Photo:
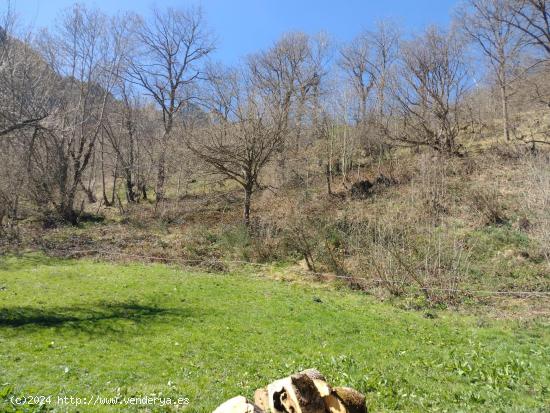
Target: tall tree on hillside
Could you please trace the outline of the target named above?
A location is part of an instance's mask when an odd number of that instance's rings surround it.
[[[370,33],[371,45],[373,52],[373,56],[375,75],[375,83],[377,99],[376,105],[379,118],[387,115],[386,110],[386,97],[393,72],[394,67],[399,57],[399,48],[401,40],[401,33],[394,22],[381,20],[376,26],[376,30]]]
[[[459,149],[456,142],[460,124],[460,106],[469,83],[469,79],[464,54],[464,44],[455,32],[445,32],[435,27],[430,27],[423,34],[404,44],[401,50],[401,60],[399,72],[399,82],[394,87],[394,96],[396,103],[396,114],[399,120],[394,126],[392,131],[388,130],[391,138],[406,145],[424,145],[448,154],[457,154]]]
[[[531,44],[544,52],[549,59],[550,57],[550,2],[547,0],[507,0],[508,6],[512,12],[505,14],[500,17],[502,21],[507,23],[522,31],[530,40]]]
[[[503,125],[503,133],[506,141],[510,141],[509,99],[510,95],[509,85],[514,79],[514,74],[517,70],[519,59],[519,54],[525,42],[525,35],[511,23],[512,9],[509,5],[508,0],[468,0],[458,14],[459,21],[464,32],[480,49],[487,59],[495,75],[498,87],[500,91]]]
[[[56,101],[55,110],[48,118],[48,122],[43,122],[40,138],[32,150],[32,170],[30,174],[34,182],[35,193],[37,198],[41,197],[53,204],[61,217],[68,222],[76,223],[78,219],[78,212],[75,206],[78,189],[94,151],[95,145],[105,119],[106,110],[114,80],[114,67],[120,62],[108,38],[109,19],[98,11],[77,5],[65,14],[56,32],[52,34],[45,32],[42,37],[40,46],[43,56],[55,74],[54,85],[57,91],[49,98]]]
[[[325,71],[326,43],[323,39],[314,39],[303,33],[295,32],[283,35],[270,49],[250,56],[247,63],[251,81],[254,85],[255,93],[261,94],[264,101],[282,117],[279,126],[284,136],[284,141],[278,151],[278,163],[281,183],[286,182],[287,157],[291,149],[296,156],[302,147],[303,127],[306,106],[309,99],[318,98],[321,79]]]
[[[114,152],[116,160],[119,164],[122,177],[124,181],[126,198],[127,202],[134,203],[147,196],[144,187],[144,158],[145,147],[151,142],[145,137],[146,123],[144,107],[139,95],[130,84],[122,82],[116,89],[120,100],[112,105],[110,114],[104,126],[104,133],[107,141]]]
[[[170,8],[165,11],[154,10],[150,21],[139,19],[135,32],[137,49],[135,55],[129,61],[128,79],[140,85],[161,109],[163,130],[159,143],[157,165],[156,198],[158,203],[165,198],[166,170],[166,161],[168,146],[176,120],[176,115],[187,105],[196,98],[195,86],[200,77],[202,71],[200,64],[214,48],[213,42],[206,28],[200,9],[175,10]]]
[[[365,32],[356,37],[352,42],[343,46],[339,51],[340,57],[338,64],[348,79],[355,94],[358,102],[357,113],[355,116],[357,125],[362,125],[366,122],[367,114],[367,103],[370,93],[374,86],[376,78],[374,62],[372,58],[371,47],[371,39],[368,33]]]
[[[32,40],[30,35],[25,34],[18,39],[15,32],[16,26],[16,18],[9,6],[7,10],[0,18],[0,138],[12,135],[19,131],[32,132],[49,113],[50,106],[47,98],[48,94],[46,90],[50,87],[48,77],[51,73],[47,66],[33,49],[30,44]]]
[[[525,36],[533,50],[541,52],[538,58],[537,65],[543,73],[548,71],[550,67],[550,2],[547,0],[508,0],[508,5],[512,12],[502,17],[502,21],[506,22],[522,32]],[[542,80],[545,84],[541,85],[535,80],[535,99],[546,106],[550,108],[550,97],[546,90],[547,78],[542,75]],[[523,134],[517,138],[527,143],[531,143],[534,147],[535,143],[550,144],[550,134],[546,131],[541,139],[533,136],[527,137]]]
[[[211,73],[209,77],[209,93],[207,98],[209,121],[194,131],[193,138],[188,143],[189,148],[217,173],[238,183],[243,189],[244,194],[243,209],[243,221],[245,226],[250,226],[251,201],[253,193],[260,188],[260,175],[265,166],[270,162],[283,143],[286,124],[286,115],[283,108],[272,105],[265,95],[259,93],[246,74],[230,71]]]
[[[358,98],[357,124],[359,124],[365,120],[367,111],[367,101],[372,91],[376,91],[375,107],[378,114],[383,114],[386,101],[386,97],[391,71],[398,57],[400,33],[389,21],[379,21],[375,30],[363,32],[351,42],[340,49],[339,65],[348,79]]]
[[[375,31],[368,31],[361,34],[350,43],[341,48],[339,64],[349,83],[354,96],[353,101],[357,101],[357,107],[355,119],[364,149],[370,153],[383,152],[384,146],[383,137],[379,125],[386,123],[388,118],[386,111],[387,107],[387,94],[392,70],[397,60],[400,34],[389,22],[382,21],[378,23]]]

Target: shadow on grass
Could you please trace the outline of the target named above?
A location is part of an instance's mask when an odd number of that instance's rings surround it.
[[[113,322],[127,320],[136,323],[143,323],[150,322],[159,317],[168,317],[177,319],[186,318],[192,318],[204,313],[192,308],[165,308],[135,303],[99,303],[92,306],[55,307],[46,309],[31,307],[14,307],[0,308],[0,327],[23,327],[30,328],[61,327],[84,331],[97,332],[97,330],[116,331],[115,324],[103,322],[108,320]]]

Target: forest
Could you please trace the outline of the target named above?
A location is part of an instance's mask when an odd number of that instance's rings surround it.
[[[391,294],[404,294],[402,286],[457,288],[480,246],[466,245],[468,237],[484,237],[491,226],[535,250],[512,252],[527,256],[532,276],[546,289],[550,242],[548,150],[550,91],[547,68],[550,54],[549,7],[546,1],[511,1],[475,0],[457,6],[451,28],[428,27],[421,33],[403,33],[390,21],[379,21],[376,30],[360,33],[352,41],[341,44],[326,34],[286,33],[268,49],[248,56],[234,68],[209,59],[216,46],[215,35],[199,9],[153,9],[148,17],[127,13],[112,17],[79,3],[60,17],[56,29],[24,32],[9,7],[3,16],[0,79],[1,106],[0,221],[4,246],[29,244],[41,248],[53,232],[47,230],[102,221],[102,232],[125,232],[129,241],[149,226],[188,237],[165,249],[155,233],[149,253],[204,260],[232,257],[250,261],[302,260],[309,271],[380,279]],[[93,234],[91,242],[103,246],[102,234]]]
[[[388,18],[344,41],[328,33],[286,32],[269,46],[228,65],[215,59],[220,38],[199,5],[170,8],[156,4],[148,13],[122,12],[113,15],[85,3],[76,3],[47,28],[27,28],[9,2],[0,12],[0,330],[15,353],[28,340],[57,343],[55,330],[81,341],[75,330],[109,341],[108,321],[128,335],[126,320],[139,330],[150,319],[157,320],[155,336],[142,331],[137,345],[144,354],[155,339],[181,342],[179,330],[164,334],[175,319],[221,316],[204,324],[211,335],[231,346],[242,338],[240,329],[220,333],[224,313],[240,327],[248,313],[235,306],[242,301],[269,331],[269,345],[254,337],[251,342],[276,354],[273,368],[282,375],[301,368],[321,366],[332,381],[357,386],[375,411],[544,411],[548,406],[548,317],[550,310],[550,5],[549,0],[464,0],[456,3],[448,27],[433,25],[407,33],[398,22]],[[361,368],[372,369],[380,360],[371,355],[355,361],[352,348],[329,335],[332,330],[358,338],[363,325],[384,335],[375,311],[413,353],[415,336],[403,333],[417,324],[427,339],[419,349],[420,367],[414,359],[391,373],[378,370],[369,377],[356,373]],[[240,365],[229,368],[235,378],[215,398],[200,400],[201,387],[187,388],[194,411],[209,412],[226,398],[276,378],[267,368],[253,377],[246,376],[260,360],[245,351]],[[291,333],[296,321],[328,338],[326,359],[309,349],[290,360],[278,350],[299,351],[303,332]],[[0,382],[0,398],[25,391],[24,371],[6,352],[7,388]],[[202,362],[189,343],[196,370],[184,370],[194,379],[211,371],[222,373],[212,353]],[[132,380],[136,366],[117,372],[129,393],[158,390],[154,382],[142,389]],[[50,366],[36,370],[33,380],[54,392],[60,389],[47,381]],[[448,360],[446,350],[427,346],[431,339],[451,342],[455,363]],[[392,371],[399,345],[392,342],[381,366]],[[188,301],[171,296],[184,287],[171,271],[184,270]],[[404,387],[421,398],[405,400],[384,386]],[[158,341],[149,363],[173,351]],[[498,331],[499,353],[491,359],[491,332]],[[312,302],[332,308],[334,319],[322,310],[308,312]],[[191,342],[212,348],[197,328]],[[478,352],[472,355],[465,340],[478,340]],[[25,286],[45,299],[24,298]],[[175,308],[195,304],[186,316]],[[427,368],[439,376],[420,377]],[[517,344],[513,334],[529,337]],[[289,330],[279,331],[278,317]],[[112,360],[109,373],[121,367]],[[454,329],[464,324],[464,337]],[[505,358],[517,350],[514,362]],[[440,394],[437,382],[445,375]],[[105,390],[96,381],[88,386]],[[383,340],[373,350],[382,352]],[[479,383],[488,384],[476,394]]]

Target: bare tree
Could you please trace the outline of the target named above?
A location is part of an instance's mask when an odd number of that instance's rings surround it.
[[[531,40],[531,44],[541,49],[546,54],[547,58],[550,57],[550,5],[548,0],[507,0],[508,6],[513,13],[507,13],[499,17],[501,21],[511,25],[520,30]]]
[[[379,117],[385,117],[386,113],[386,97],[393,72],[394,67],[399,57],[399,47],[401,40],[401,34],[394,22],[382,20],[378,22],[376,30],[369,34],[373,54],[376,94],[377,92],[377,100],[376,104]]]
[[[460,125],[460,105],[467,89],[469,80],[465,62],[463,43],[454,32],[446,33],[435,27],[430,27],[420,36],[404,44],[402,48],[399,81],[394,87],[394,95],[396,102],[396,115],[399,119],[392,130],[388,129],[389,137],[407,145],[427,145],[438,151],[456,155],[458,151],[456,140]]]
[[[251,78],[257,93],[262,95],[265,102],[275,110],[282,117],[280,127],[285,139],[284,143],[278,151],[278,164],[282,183],[286,182],[286,171],[288,167],[287,157],[288,153],[287,149],[293,149],[293,154],[297,155],[301,148],[302,135],[306,107],[308,100],[318,98],[320,82],[325,70],[324,66],[327,48],[327,42],[321,37],[317,43],[304,33],[296,32],[286,34],[267,51],[258,53],[249,57],[248,62],[248,68],[251,74]]]
[[[273,107],[242,74],[232,71],[221,74],[210,74],[209,79],[210,88],[209,105],[210,122],[194,131],[193,138],[188,144],[189,148],[201,159],[218,173],[225,177],[238,183],[244,190],[243,213],[243,224],[248,227],[250,223],[251,198],[254,192],[260,188],[260,173],[283,143],[286,114],[281,112],[279,107]]]
[[[548,67],[550,67],[550,3],[546,0],[508,0],[512,13],[505,16],[503,20],[524,33],[534,51],[540,51],[540,55],[535,63],[540,69],[542,73],[548,72]],[[550,108],[550,97],[545,89],[548,82],[547,77],[542,76],[543,85],[539,84],[540,76],[533,76],[535,100]],[[516,138],[535,147],[535,143],[550,144],[550,133],[544,132],[542,138],[528,137],[525,134],[513,132]]]
[[[126,200],[130,203],[136,203],[143,195],[144,178],[142,171],[144,161],[143,158],[144,146],[149,143],[144,137],[145,126],[143,121],[145,117],[143,106],[139,96],[130,84],[121,83],[118,90],[119,100],[111,106],[111,111],[104,125],[103,131],[108,142],[120,167],[125,186]]]
[[[214,49],[211,37],[206,30],[200,9],[177,10],[169,9],[163,12],[154,8],[152,17],[150,21],[139,19],[136,30],[137,52],[129,61],[128,79],[140,85],[159,107],[162,113],[163,132],[160,139],[157,166],[156,199],[161,202],[165,197],[166,167],[167,150],[178,112],[196,98],[194,87],[201,74],[200,62]]]
[[[466,35],[480,48],[482,53],[487,59],[496,77],[498,87],[500,91],[503,125],[503,133],[506,141],[510,141],[510,120],[509,109],[510,85],[515,79],[514,74],[518,72],[519,55],[525,41],[525,36],[511,22],[512,11],[507,0],[469,0],[458,13],[461,26]]]
[[[356,117],[356,124],[362,124],[366,121],[367,107],[367,102],[370,93],[375,84],[375,65],[371,58],[371,53],[370,38],[368,33],[362,33],[351,42],[340,49],[340,54],[339,65],[347,77],[357,97],[358,103],[358,107]]]
[[[8,4],[8,9],[0,18],[0,137],[4,137],[18,131],[32,132],[49,113],[50,106],[47,99],[48,79],[51,71],[31,47],[32,37],[29,33],[23,34],[17,39],[15,15]]]
[[[32,177],[37,198],[43,197],[53,204],[61,217],[68,222],[77,223],[78,213],[75,207],[77,192],[94,151],[95,144],[102,128],[105,116],[105,111],[113,82],[113,68],[118,62],[118,57],[112,53],[112,48],[106,36],[109,20],[98,11],[76,5],[65,15],[56,34],[43,33],[40,46],[45,59],[55,74],[55,86],[58,92],[50,98],[56,100],[56,108],[42,125],[40,138],[32,150]]]
[[[398,50],[400,38],[400,33],[392,24],[386,21],[379,21],[375,31],[368,31],[359,35],[350,43],[341,48],[339,65],[348,78],[359,99],[358,112],[358,124],[366,120],[367,102],[372,90],[377,89],[376,104],[379,113],[383,111],[389,78],[391,70],[398,57]]]
[[[349,44],[341,48],[339,66],[343,71],[354,93],[357,104],[357,112],[355,116],[355,121],[358,128],[357,132],[360,136],[365,150],[371,153],[378,153],[383,152],[383,138],[378,124],[385,123],[388,118],[385,113],[387,91],[392,69],[396,61],[400,35],[388,22],[383,21],[378,23],[376,31],[362,33]],[[375,96],[371,96],[375,92]]]
[[[104,173],[103,166],[105,152],[112,152],[108,154],[113,166],[114,183],[116,183],[117,172],[121,174],[124,182],[127,203],[135,203],[147,196],[145,178],[145,165],[152,163],[148,159],[146,148],[152,146],[152,138],[155,134],[154,128],[155,122],[151,119],[147,110],[145,101],[142,96],[140,87],[128,80],[129,60],[135,39],[132,35],[133,27],[135,20],[130,16],[124,14],[115,18],[115,23],[111,28],[111,38],[115,53],[120,56],[121,64],[115,67],[116,78],[112,92],[115,98],[110,103],[108,113],[102,127],[100,143],[100,152],[102,164],[102,177]],[[105,184],[103,184],[104,199],[106,204],[113,204],[115,187],[109,202],[105,194]]]

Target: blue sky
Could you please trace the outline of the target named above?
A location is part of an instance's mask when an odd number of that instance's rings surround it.
[[[176,7],[201,4],[209,25],[218,38],[218,49],[215,57],[220,60],[229,64],[234,63],[241,57],[269,46],[284,32],[298,30],[313,33],[325,31],[334,37],[336,41],[345,41],[351,39],[362,29],[372,28],[377,20],[390,18],[398,24],[405,33],[421,29],[431,23],[447,25],[457,0],[279,0],[204,0],[200,1],[184,0],[93,0],[80,2],[93,6],[97,6],[105,12],[113,14],[120,10],[130,10],[143,14],[147,13],[152,5]],[[36,27],[51,26],[59,12],[73,4],[74,0],[11,0],[18,14],[26,23]]]

